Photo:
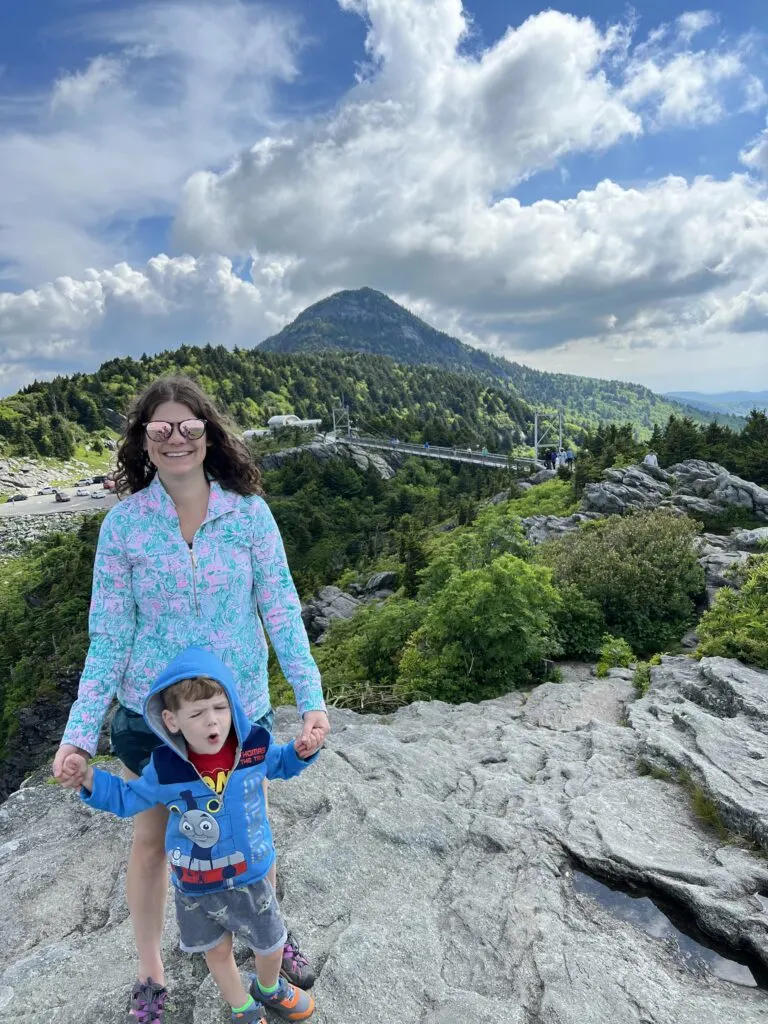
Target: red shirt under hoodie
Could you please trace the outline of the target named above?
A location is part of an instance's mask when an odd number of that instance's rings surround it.
[[[199,773],[203,780],[219,796],[223,791],[230,773],[234,766],[237,749],[237,738],[233,727],[223,747],[215,754],[204,754],[196,753],[188,747],[187,754],[190,762]]]

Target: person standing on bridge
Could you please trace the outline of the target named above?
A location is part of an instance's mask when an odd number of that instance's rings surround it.
[[[137,779],[161,740],[146,725],[140,713],[152,683],[162,668],[191,645],[216,653],[233,674],[239,698],[251,723],[272,730],[264,623],[285,675],[293,687],[303,724],[298,743],[303,750],[320,746],[330,729],[318,670],[310,651],[299,602],[276,523],[262,495],[260,474],[246,447],[200,387],[188,377],[163,377],[148,387],[132,405],[117,456],[116,490],[126,497],[108,512],[101,527],[95,561],[89,627],[91,642],[77,693],[52,771],[63,785],[76,787],[83,781],[64,767],[78,762],[68,754],[94,754],[102,721],[115,694],[119,702],[111,726],[112,749],[124,764],[126,779]],[[139,959],[138,978],[131,997],[131,1015],[148,1024],[162,1024],[166,997],[161,942],[168,877],[163,840],[169,811],[159,805],[136,815],[127,872],[127,897]],[[311,987],[315,975],[290,934],[282,955],[282,974],[301,989]],[[268,875],[275,886],[274,862]]]

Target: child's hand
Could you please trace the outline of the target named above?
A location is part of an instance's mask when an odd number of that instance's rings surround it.
[[[63,762],[60,780],[60,784],[67,788],[77,789],[84,785],[89,788],[88,781],[92,783],[93,771],[85,757],[78,753],[68,753]]]
[[[312,756],[323,745],[324,739],[324,732],[322,728],[316,727],[311,730],[308,739],[300,737],[295,740],[294,745],[297,754],[301,759],[306,760]]]

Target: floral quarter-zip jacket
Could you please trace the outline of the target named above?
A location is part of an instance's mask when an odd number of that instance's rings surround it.
[[[318,669],[311,655],[300,606],[277,525],[264,499],[255,495],[245,497],[211,482],[207,517],[195,534],[191,549],[184,540],[174,503],[156,475],[149,486],[115,505],[103,520],[96,552],[89,626],[91,642],[77,693],[62,740],[94,754],[101,724],[113,697],[138,714],[156,677],[173,659],[190,646],[202,647],[216,654],[233,673],[242,707],[251,722],[269,711],[267,648],[262,618],[284,674],[294,689],[299,713],[325,709]]]

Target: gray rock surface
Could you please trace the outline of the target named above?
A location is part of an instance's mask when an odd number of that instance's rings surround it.
[[[312,641],[319,642],[334,619],[350,619],[363,603],[359,598],[346,593],[336,586],[327,586],[321,588],[313,598],[302,605],[302,618],[309,637]]]
[[[0,558],[12,557],[20,553],[26,545],[50,533],[76,530],[89,513],[83,512],[57,512],[44,515],[23,515],[0,517]]]
[[[718,515],[733,507],[743,509],[756,519],[768,520],[768,491],[729,472],[718,464],[699,460],[689,460],[670,467],[667,471],[642,465],[605,470],[602,482],[587,484],[582,501],[582,510],[610,514],[623,514],[631,510],[661,507],[669,507],[691,515]]]
[[[81,476],[90,476],[93,472],[86,463],[74,459],[65,463],[51,466],[45,465],[33,459],[11,458],[0,459],[0,494],[22,493],[33,494],[38,488],[49,485],[55,480],[75,479]],[[106,447],[106,438],[103,443]]]
[[[578,512],[566,517],[561,517],[549,515],[534,515],[521,520],[522,526],[528,540],[535,544],[558,538],[577,529],[584,523],[602,518],[599,513],[589,512]]]
[[[554,479],[558,476],[556,470],[546,469],[541,469],[528,478],[528,482],[534,485],[546,482]]]
[[[574,864],[607,879],[646,886],[732,949],[740,946],[768,968],[768,912],[756,894],[768,892],[768,863],[754,852],[726,844],[696,817],[684,786],[637,773],[639,756],[670,766],[684,763],[734,825],[755,826],[766,850],[765,759],[768,752],[768,676],[714,658],[699,665],[678,657],[655,669],[650,692],[635,704],[628,681],[579,679],[474,705],[416,704],[381,719],[332,710],[333,731],[319,763],[297,780],[271,785],[270,796],[284,911],[319,969],[317,1023],[498,1024],[639,1024],[756,1024],[768,1020],[768,994],[691,970],[673,944],[654,938],[574,888]],[[0,1024],[37,1024],[42,1015],[61,1024],[117,1024],[134,966],[122,871],[128,846],[129,824],[95,813],[37,776],[0,808],[0,877],[5,911],[0,926],[5,953],[0,975]],[[171,915],[164,940],[173,999],[168,1024],[212,1024],[228,1020],[199,958],[178,953]],[[283,738],[296,730],[295,712],[280,708],[275,725]]]
[[[326,461],[336,459],[350,459],[360,470],[365,471],[371,468],[378,472],[382,479],[389,480],[394,476],[396,470],[405,459],[405,455],[396,451],[381,452],[351,445],[322,441],[316,441],[311,443],[287,449],[261,456],[259,460],[261,467],[265,470],[280,468],[294,459],[308,455],[320,461]]]
[[[321,642],[333,619],[350,619],[362,605],[392,596],[398,585],[398,574],[392,570],[373,574],[364,584],[350,584],[348,593],[335,586],[327,586],[320,589],[314,597],[302,606],[302,617],[310,639],[316,642]]]

